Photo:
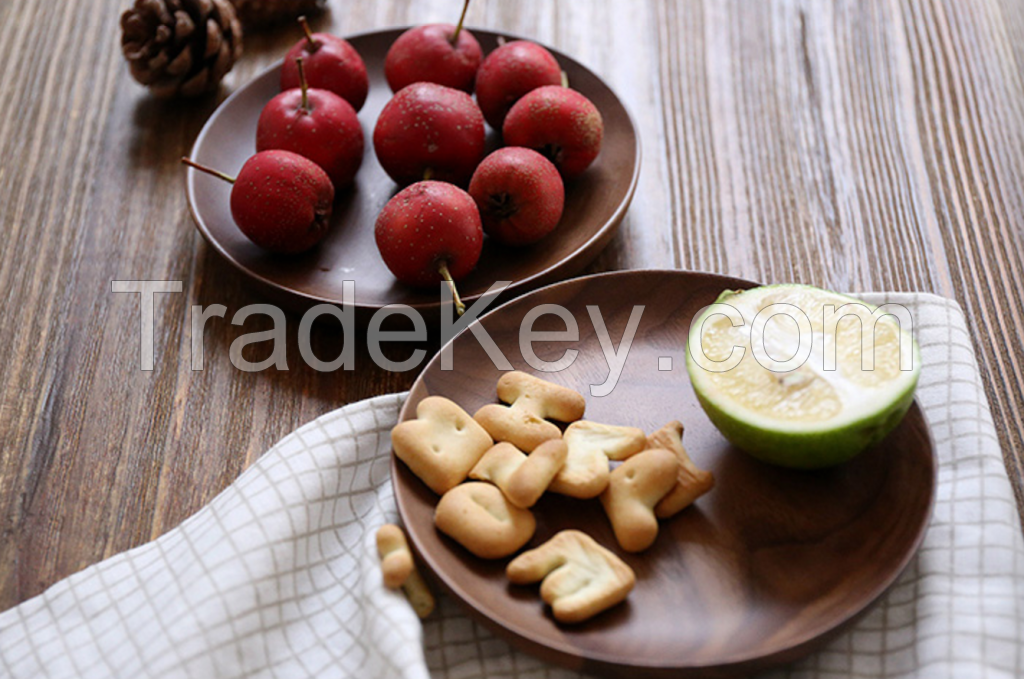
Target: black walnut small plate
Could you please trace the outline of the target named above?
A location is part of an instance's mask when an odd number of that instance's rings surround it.
[[[579,342],[538,342],[533,345],[539,358],[554,362],[567,348],[580,351],[570,368],[543,377],[580,390],[587,399],[586,419],[641,427],[650,432],[677,418],[685,425],[684,443],[697,465],[714,472],[716,488],[663,525],[655,546],[641,554],[624,554],[618,547],[600,503],[547,494],[534,509],[539,528],[528,547],[537,546],[563,528],[578,528],[621,555],[637,573],[637,585],[626,602],[578,626],[557,625],[539,598],[537,587],[510,586],[504,574],[505,561],[481,561],[435,530],[432,519],[438,498],[394,457],[392,475],[399,511],[413,546],[428,571],[472,616],[518,647],[554,663],[602,675],[622,677],[739,677],[793,661],[815,650],[858,617],[889,588],[913,557],[928,525],[935,490],[936,464],[929,429],[917,403],[887,439],[848,463],[829,470],[804,472],[772,467],[732,448],[702,412],[686,374],[684,351],[690,320],[723,290],[752,287],[752,282],[710,274],[675,271],[624,271],[584,277],[548,286],[506,304],[478,320],[516,368],[538,374],[520,355],[519,332],[526,313],[544,303],[565,307],[579,323]],[[413,418],[417,403],[429,394],[450,397],[470,413],[496,400],[495,385],[500,373],[470,331],[452,340],[454,370],[443,371],[436,356],[416,381],[399,419]],[[588,385],[603,383],[609,373],[587,306],[598,307],[616,348],[635,304],[646,306],[616,387],[607,397],[591,397]],[[549,314],[538,318],[534,330],[564,331],[565,321]],[[671,370],[658,369],[664,356],[672,360]]]
[[[331,232],[320,245],[303,255],[288,257],[268,253],[251,243],[236,227],[229,209],[230,184],[191,169],[187,170],[187,196],[196,225],[209,244],[271,300],[299,312],[320,303],[342,304],[344,280],[355,280],[354,308],[361,318],[388,304],[408,304],[429,319],[439,313],[440,289],[421,291],[402,285],[388,271],[376,249],[373,230],[378,213],[399,188],[383,171],[372,150],[372,133],[377,116],[392,94],[383,76],[383,61],[388,49],[403,29],[390,29],[346,37],[366,61],[370,82],[369,96],[359,115],[367,142],[363,164],[352,187],[338,191]],[[571,86],[592,100],[604,118],[605,133],[601,154],[582,176],[567,183],[565,210],[558,229],[537,244],[523,249],[508,249],[487,240],[477,269],[458,285],[465,300],[472,303],[497,280],[513,281],[501,299],[575,275],[596,257],[613,236],[633,197],[640,170],[640,143],[634,123],[619,98],[597,75],[567,56],[549,47],[568,76]],[[193,146],[192,160],[234,175],[255,151],[255,130],[262,107],[279,92],[279,65],[268,70],[227,98],[208,120]],[[473,29],[486,54],[497,46],[498,33]],[[499,145],[495,134],[490,132],[489,148]]]

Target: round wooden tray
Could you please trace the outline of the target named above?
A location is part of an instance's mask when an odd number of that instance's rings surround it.
[[[539,358],[552,362],[569,347],[581,352],[568,370],[542,376],[578,390],[587,397],[587,419],[654,430],[676,418],[685,424],[684,443],[697,465],[715,472],[716,488],[663,525],[654,547],[636,556],[619,550],[600,503],[547,494],[534,509],[539,529],[528,547],[536,546],[564,528],[579,528],[622,556],[636,571],[638,583],[626,602],[577,627],[557,624],[538,596],[538,587],[510,586],[504,575],[505,561],[481,561],[436,530],[431,519],[438,498],[394,457],[391,470],[398,507],[413,546],[429,573],[475,618],[518,647],[554,663],[598,674],[627,677],[735,677],[787,663],[811,652],[860,615],[895,581],[917,550],[929,520],[935,487],[936,465],[929,429],[916,402],[900,425],[882,443],[848,463],[828,471],[802,472],[768,466],[731,447],[711,424],[697,403],[685,370],[685,341],[691,319],[723,290],[752,287],[750,282],[711,274],[670,271],[627,271],[585,277],[545,287],[496,309],[479,320],[516,369],[533,372],[519,351],[519,329],[526,312],[541,304],[558,304],[569,310],[579,325],[580,342],[540,342],[533,344]],[[450,397],[470,413],[495,399],[495,384],[500,374],[470,331],[453,339],[454,371],[442,371],[436,356],[414,385],[399,419],[413,418],[417,403],[429,394]],[[616,347],[635,303],[646,306],[617,386],[608,397],[590,397],[588,385],[603,383],[608,371],[587,307],[598,306]],[[538,320],[534,330],[565,330],[564,322],[549,313]],[[672,359],[671,370],[658,370],[661,356]]]
[[[319,246],[302,255],[289,257],[266,253],[248,240],[234,224],[229,207],[230,184],[191,169],[187,170],[187,196],[196,225],[209,244],[272,300],[300,312],[320,302],[341,304],[343,280],[356,281],[354,306],[360,316],[389,304],[409,304],[428,317],[435,316],[440,305],[440,290],[416,290],[398,283],[386,268],[376,248],[373,231],[378,213],[399,188],[378,164],[372,146],[372,132],[379,113],[392,95],[383,75],[383,61],[389,47],[404,29],[389,29],[347,37],[366,62],[370,80],[369,97],[359,114],[366,140],[364,159],[354,186],[340,191],[335,205],[331,232]],[[582,176],[566,183],[565,211],[557,229],[542,241],[528,248],[508,249],[487,240],[477,269],[458,285],[465,300],[476,300],[495,280],[513,280],[503,298],[574,275],[595,258],[613,236],[634,194],[640,170],[640,144],[634,123],[620,100],[598,76],[566,55],[550,48],[575,88],[593,101],[604,118],[605,134],[601,155]],[[255,151],[255,131],[259,114],[266,103],[279,92],[279,63],[231,95],[211,116],[197,138],[190,156],[198,162],[234,174]],[[472,29],[486,53],[497,47],[498,33]],[[500,146],[496,133],[489,131],[488,148]]]

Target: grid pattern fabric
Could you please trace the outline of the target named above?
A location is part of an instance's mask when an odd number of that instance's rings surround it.
[[[336,677],[424,679],[556,679],[575,676],[516,651],[461,614],[455,603],[441,596],[438,611],[422,626],[401,595],[383,588],[374,545],[375,528],[397,518],[389,477],[390,433],[404,396],[396,393],[353,404],[319,418],[283,439],[202,510],[159,539],[94,565],[52,586],[44,593],[0,615],[0,676],[29,679],[68,677]],[[918,397],[933,430],[940,462],[937,504],[921,551],[891,591],[854,627],[815,655],[771,676],[799,679],[864,678],[1008,679],[1024,675],[1024,538],[963,316],[954,302],[929,295],[863,295],[870,303],[901,303],[911,311],[924,362]]]

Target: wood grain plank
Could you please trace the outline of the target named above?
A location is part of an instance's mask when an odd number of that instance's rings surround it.
[[[1021,130],[1024,121],[1009,103],[1018,93],[993,69],[985,74],[994,78],[987,93],[995,103],[979,109],[979,99],[965,94],[966,83],[983,84],[987,81],[974,71],[983,67],[985,62],[960,59],[953,46],[953,25],[965,22],[977,30],[977,39],[997,40],[999,20],[991,4],[972,5],[970,12],[950,20],[951,5],[921,5],[906,3],[908,41],[916,46],[914,57],[918,117],[923,121],[921,141],[929,171],[930,189],[937,208],[956,295],[975,330],[975,345],[1010,474],[1019,501],[1022,496],[1021,481],[1024,470],[1020,454],[1024,433],[1022,414],[1021,337],[1024,330],[1024,307],[1019,296],[1023,213],[987,210],[986,202],[1008,190],[1019,194],[1020,183],[1001,185],[1022,176],[1019,164],[1004,174],[992,172],[987,127],[984,138],[972,134],[971,117],[996,114],[1000,124]],[[1016,269],[1016,280],[999,272]]]
[[[4,567],[0,569],[0,582],[9,598],[22,583],[20,566],[30,560],[30,550],[15,536],[39,499],[47,497],[48,479],[53,473],[58,439],[72,432],[57,428],[56,417],[66,404],[71,411],[80,407],[59,385],[64,375],[64,352],[74,333],[64,324],[70,310],[61,296],[80,261],[81,224],[94,176],[99,137],[109,105],[111,88],[102,86],[106,54],[83,59],[82,65],[98,66],[89,77],[75,79],[62,71],[73,61],[39,60],[40,73],[28,69],[14,77],[21,91],[6,103],[23,106],[9,115],[16,120],[3,136],[5,157],[18,159],[17,171],[4,176],[5,206],[4,223],[9,237],[0,269],[12,322],[4,324],[2,341],[6,355],[0,380],[5,419],[11,423],[0,432],[3,454],[2,473],[4,532],[12,537],[2,545]],[[84,27],[89,31],[72,32],[76,19],[69,13],[51,13],[37,7],[20,9],[24,12],[40,12],[25,19],[41,34],[61,36],[70,51],[86,51],[86,37],[99,31],[106,14],[93,15]],[[53,532],[61,529],[62,502],[52,502],[52,512],[34,514]],[[7,29],[25,24],[13,18]],[[28,579],[38,577],[29,570]]]
[[[1022,383],[1020,282],[1022,278],[1021,133],[1020,60],[1006,58],[1013,50],[1007,13],[1020,17],[1007,3],[761,2],[659,2],[661,77],[667,122],[672,207],[685,266],[727,272],[769,282],[800,281],[845,290],[925,290],[956,297],[977,327],[976,346],[1017,494],[1021,498]],[[708,190],[717,191],[712,210],[700,209]],[[711,139],[712,154],[695,152]],[[716,165],[698,159],[723,159]]]

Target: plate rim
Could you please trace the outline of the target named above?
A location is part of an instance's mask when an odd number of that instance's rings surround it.
[[[557,61],[565,60],[588,72],[604,85],[623,109],[631,131],[636,159],[625,195],[611,216],[584,242],[567,256],[542,270],[511,282],[501,294],[516,296],[544,286],[536,286],[537,281],[556,275],[559,269],[568,265],[599,243],[612,237],[629,209],[637,189],[643,160],[641,139],[635,117],[630,108],[609,83],[592,69],[569,55],[549,45],[525,36],[478,27],[466,26],[477,34],[535,42],[553,53]],[[200,213],[195,196],[195,180],[201,173],[189,166],[185,174],[186,198],[193,223],[208,244],[241,275],[270,291],[273,296],[297,297],[306,305],[324,304],[341,305],[341,300],[294,289],[267,278],[248,268],[234,258],[213,234]],[[284,61],[283,56],[238,87],[221,102],[207,118],[189,149],[189,157],[194,158],[197,149],[206,141],[213,123],[240,96],[257,81],[279,71]],[[381,34],[409,30],[410,25],[380,28],[341,35],[345,40],[360,39]],[[434,313],[440,310],[442,301],[402,303],[420,312]],[[358,311],[367,312],[379,310],[387,305],[365,303],[354,299],[351,306]],[[464,301],[472,303],[484,296],[486,291],[462,297]],[[552,283],[569,280],[582,266],[567,272],[567,277]],[[584,266],[601,252],[601,247],[591,258],[581,264]]]
[[[936,453],[934,434],[916,394],[909,411],[917,410],[923,424],[922,428],[927,442],[931,472],[928,478],[928,502],[913,540],[900,562],[871,592],[863,606],[844,613],[836,622],[819,631],[812,632],[770,653],[736,654],[713,664],[646,663],[640,662],[623,664],[622,657],[591,653],[585,659],[607,667],[621,670],[672,671],[694,672],[739,669],[751,663],[766,662],[778,665],[796,661],[843,631],[873,608],[904,573],[919,551],[931,522],[936,501],[939,461]],[[412,533],[407,531],[409,541],[417,557],[425,566],[431,579],[455,600],[462,611],[516,647],[537,656],[540,649],[554,652],[563,666],[578,668],[580,656],[578,649],[559,638],[550,638],[489,617],[469,603],[459,582],[440,575],[428,553],[423,550]],[[688,278],[694,276],[719,278],[723,281],[739,282],[754,287],[762,284],[731,275],[699,270],[656,268],[643,268],[604,272],[570,278],[537,288],[508,301],[483,314],[443,345],[423,368],[410,388],[398,416],[398,423],[408,419],[414,398],[418,401],[431,393],[426,389],[424,376],[440,359],[442,350],[451,345],[473,326],[517,303],[555,288],[579,285],[598,279],[626,278],[640,274],[658,274]],[[404,525],[407,512],[402,494],[393,492],[399,516]],[[392,449],[389,471],[393,486],[400,462]]]

